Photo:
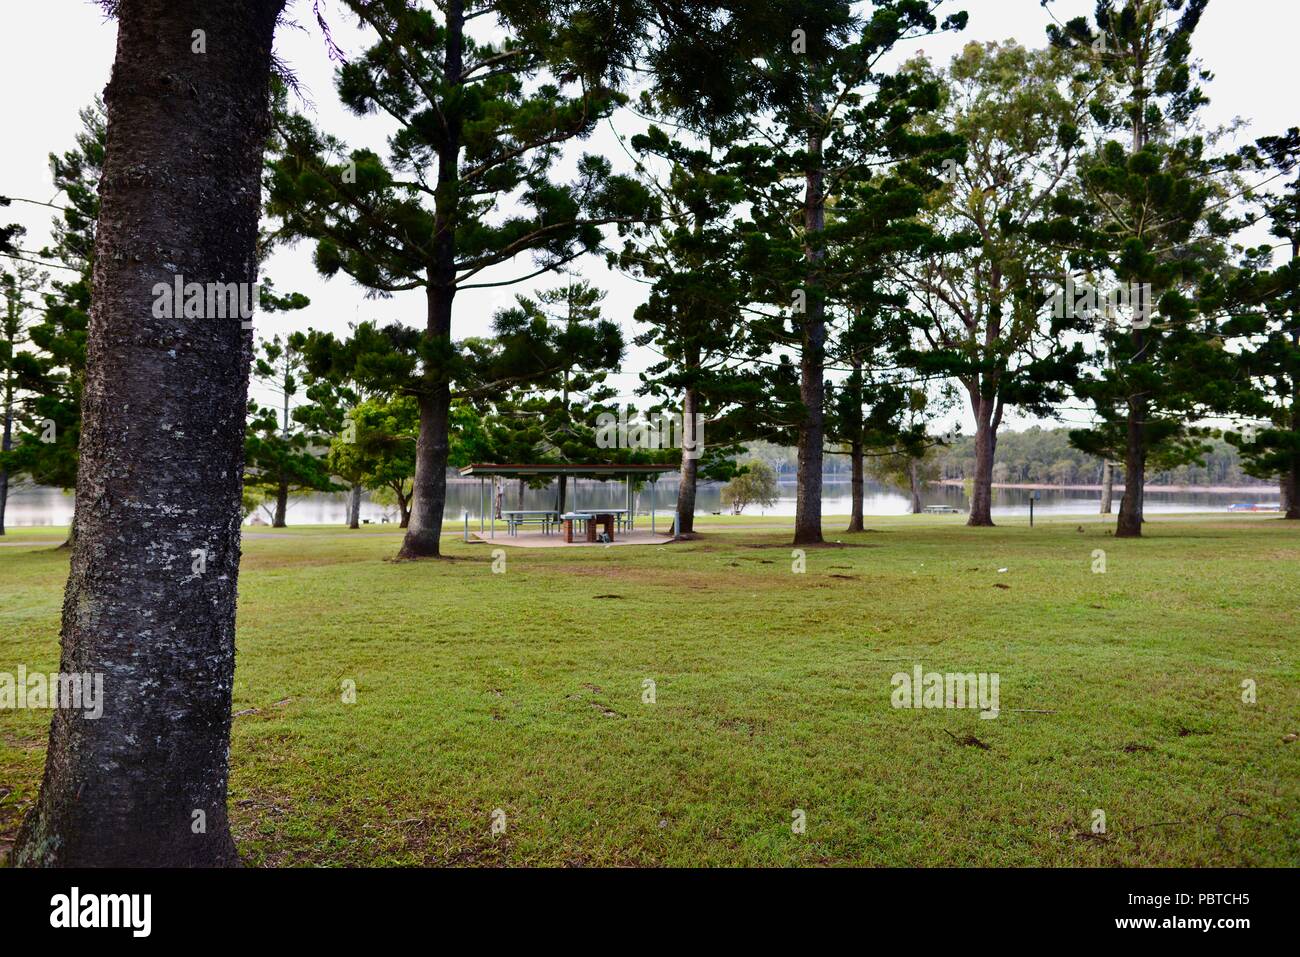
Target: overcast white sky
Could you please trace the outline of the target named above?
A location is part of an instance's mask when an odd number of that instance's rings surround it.
[[[113,59],[116,28],[90,0],[42,0],[37,4],[6,0],[0,32],[0,87],[4,92],[0,127],[7,135],[0,157],[0,194],[43,200],[54,198],[46,155],[70,148],[78,128],[77,114],[106,84]],[[1194,52],[1214,74],[1206,120],[1214,126],[1240,116],[1251,121],[1241,141],[1300,124],[1293,78],[1296,39],[1300,34],[1300,4],[1295,0],[1212,0],[1194,39]],[[366,300],[361,289],[342,276],[326,282],[312,268],[308,244],[278,252],[265,270],[280,290],[299,290],[312,298],[312,305],[294,319],[298,325],[344,332],[349,322],[366,319],[424,325],[424,295],[410,292],[389,300]],[[280,29],[276,52],[298,75],[323,126],[352,145],[368,145],[383,154],[387,127],[379,117],[355,118],[341,108],[334,94],[331,64],[307,0],[290,0],[289,14],[303,29]],[[1050,17],[1037,0],[952,0],[944,12],[966,9],[971,17],[964,33],[921,41],[899,52],[910,56],[921,48],[935,61],[945,61],[967,41],[1015,39],[1028,46],[1042,46]],[[643,298],[643,286],[609,271],[597,256],[578,263],[574,271],[609,291],[604,312],[623,325],[628,340],[633,335],[632,311]],[[487,333],[493,312],[519,291],[556,284],[553,276],[521,287],[468,291],[457,297],[454,334],[458,337]],[[17,203],[0,214],[4,222],[19,222],[27,227],[26,248],[40,248],[48,239],[50,210]],[[367,43],[335,2],[325,4],[336,40],[347,54],[359,53]],[[639,373],[653,357],[642,351],[630,350],[622,373],[611,381],[630,399]],[[570,152],[602,152],[618,165],[622,152],[609,128]],[[1090,13],[1092,0],[1056,0],[1052,8],[1059,19]],[[613,125],[625,137],[641,127],[635,117],[619,116]],[[511,269],[499,268],[492,281],[530,272],[528,260]],[[273,331],[265,318],[259,317],[259,333]],[[1011,419],[1013,428],[1027,423]]]

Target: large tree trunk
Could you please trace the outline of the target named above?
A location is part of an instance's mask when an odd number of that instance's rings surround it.
[[[287,482],[281,482],[277,488],[275,508],[273,519],[272,527],[277,528],[283,528],[287,526],[287,508],[289,493],[289,488]]]
[[[851,442],[850,458],[851,462],[851,493],[852,501],[850,522],[846,532],[864,532],[864,504],[865,484],[864,447],[861,441]]]
[[[1119,537],[1140,537],[1142,533],[1146,451],[1143,421],[1146,413],[1146,401],[1140,397],[1135,396],[1130,399],[1127,427],[1127,443],[1125,465],[1124,492],[1122,496],[1115,535]]]
[[[362,493],[362,487],[358,484],[353,484],[350,490],[348,513],[348,527],[351,529],[359,529],[360,520],[359,517]]]
[[[255,283],[261,154],[266,139],[272,33],[284,0],[121,0],[114,72],[105,92],[109,123],[95,251],[75,519],[76,537],[63,609],[61,672],[103,675],[102,716],[90,720],[80,708],[54,711],[40,796],[23,823],[12,854],[15,864],[54,866],[185,866],[238,864],[226,810],[247,388],[252,336],[237,319],[153,318],[154,284],[184,281]],[[206,54],[192,52],[192,30],[205,30]]]
[[[687,388],[684,393],[682,410],[683,450],[676,510],[679,535],[693,535],[693,522],[696,504],[699,458],[703,451],[703,438],[696,433],[696,415],[698,400],[695,390]],[[693,455],[688,456],[687,449],[693,450]]]
[[[1112,514],[1112,506],[1115,468],[1112,461],[1104,459],[1102,469],[1102,486],[1100,508],[1100,514],[1105,515]]]
[[[822,138],[815,132],[809,135],[809,157],[812,163],[805,175],[805,195],[804,214],[805,236],[804,255],[807,269],[806,302],[802,326],[800,398],[804,408],[804,417],[798,429],[798,473],[794,545],[819,544],[823,542],[821,525],[824,415],[825,302],[819,273],[825,253],[821,245],[825,211],[824,176],[821,166]]]
[[[970,511],[967,526],[990,527],[994,525],[991,517],[992,477],[996,448],[996,432],[997,424],[994,419],[995,400],[981,397],[977,394],[971,397],[976,424],[975,439],[976,458]]]
[[[434,394],[419,397],[420,419],[410,518],[398,557],[405,559],[440,556],[439,546],[446,495],[446,470],[449,452],[449,422],[450,394],[447,383],[435,388]]]
[[[911,508],[912,514],[921,514],[923,510],[921,495],[921,484],[919,478],[919,462],[914,458],[909,461],[908,472],[911,500]]]

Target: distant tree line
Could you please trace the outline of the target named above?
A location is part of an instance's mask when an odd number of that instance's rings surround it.
[[[999,437],[993,470],[993,483],[1078,484],[1100,484],[1103,477],[1103,461],[1074,447],[1067,428],[1046,429],[1035,426],[1020,432],[1004,431]],[[1204,444],[1209,447],[1198,460],[1166,469],[1148,471],[1146,484],[1165,485],[1226,486],[1264,485],[1275,487],[1276,483],[1253,477],[1246,473],[1237,447],[1220,438],[1208,438]],[[940,452],[938,457],[941,479],[964,479],[974,476],[976,452],[973,438],[959,438]]]
[[[993,483],[1017,483],[1079,485],[1101,484],[1104,462],[1072,445],[1069,428],[1034,426],[1022,431],[1000,432],[993,468]],[[1147,472],[1147,485],[1232,486],[1276,487],[1276,481],[1249,475],[1237,446],[1219,437],[1210,436],[1203,443],[1205,449],[1197,461]],[[970,480],[976,475],[976,437],[962,436],[932,447],[926,458],[927,473],[941,480]],[[793,482],[797,473],[797,450],[762,442],[749,444],[747,459],[761,460],[774,470],[779,482]],[[848,481],[852,470],[846,456],[829,456],[823,475],[830,481]],[[875,478],[884,480],[895,455],[874,455],[880,466],[869,470]],[[1122,483],[1122,469],[1117,472],[1117,480]]]

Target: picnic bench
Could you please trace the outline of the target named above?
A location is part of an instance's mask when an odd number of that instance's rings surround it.
[[[951,506],[941,505],[924,506],[923,513],[928,514],[960,514],[960,509]]]
[[[549,533],[554,525],[559,523],[559,514],[554,510],[503,510],[501,514],[507,524],[507,530],[509,534],[516,535],[520,526],[528,524],[540,525],[544,533]]]

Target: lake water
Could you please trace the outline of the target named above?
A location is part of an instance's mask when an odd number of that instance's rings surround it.
[[[1232,502],[1278,503],[1277,487],[1260,487],[1227,492],[1166,492],[1147,489],[1146,512],[1224,512]],[[5,523],[14,526],[67,525],[72,514],[72,497],[52,488],[11,489]],[[344,524],[346,517],[346,495],[312,495],[290,499],[288,524]],[[1096,514],[1101,493],[1044,488],[1035,506],[1036,514]],[[569,507],[624,507],[627,501],[624,484],[583,480],[569,485]],[[446,518],[450,522],[460,522],[465,510],[475,519],[480,511],[480,490],[477,482],[449,482]],[[909,512],[909,498],[894,490],[869,482],[863,508],[866,515],[900,515]],[[1015,516],[1028,514],[1030,490],[1023,489],[993,489],[993,515]],[[844,516],[851,512],[851,487],[848,481],[825,481],[823,488],[823,514]],[[516,483],[506,484],[504,508],[554,508],[555,489],[526,489],[521,507]],[[922,493],[924,505],[949,505],[967,512],[969,501],[962,487],[930,486]],[[748,508],[745,515],[791,516],[795,513],[794,483],[782,483],[780,499],[772,509]],[[697,492],[697,514],[724,511],[720,498],[721,485],[705,483]],[[669,512],[675,500],[677,481],[664,478],[654,486],[653,500],[658,511]],[[395,521],[397,512],[363,500],[361,517],[377,523],[386,514]],[[644,511],[651,506],[651,487],[647,485],[638,494],[637,508]],[[1119,495],[1115,495],[1114,508],[1118,511]],[[269,524],[269,515],[263,511],[261,515]]]

